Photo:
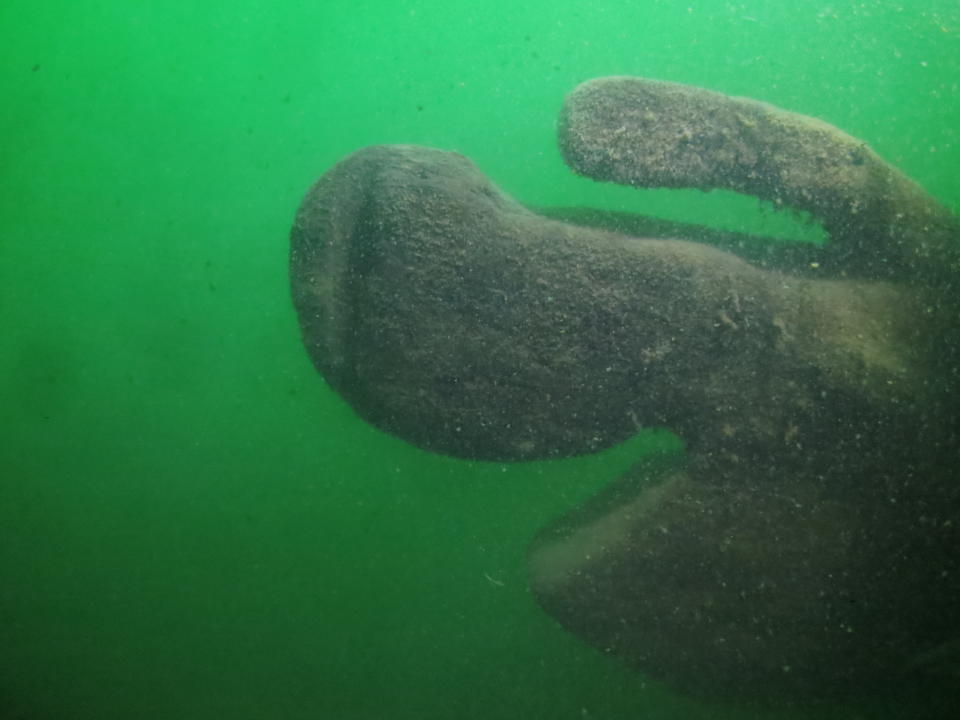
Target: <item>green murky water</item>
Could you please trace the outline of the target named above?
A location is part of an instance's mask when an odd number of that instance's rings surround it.
[[[889,718],[903,711],[877,703],[815,710],[755,709],[694,701],[634,674],[563,632],[535,606],[525,587],[524,553],[536,529],[617,474],[661,437],[643,437],[598,457],[514,466],[465,462],[426,454],[367,427],[323,384],[301,347],[287,285],[287,230],[301,194],[316,177],[344,154],[367,144],[405,142],[457,150],[471,157],[498,184],[526,203],[631,209],[739,230],[808,238],[817,231],[744,198],[694,192],[634,191],[577,178],[563,166],[554,142],[554,120],[564,94],[583,79],[610,74],[633,74],[694,84],[824,118],[868,142],[949,206],[960,206],[960,8],[954,0],[801,2],[486,0],[148,2],[6,0],[0,8],[0,323],[0,719],[15,719],[584,718]]]

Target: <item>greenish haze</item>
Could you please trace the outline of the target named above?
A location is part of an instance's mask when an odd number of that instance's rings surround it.
[[[746,198],[694,192],[635,191],[578,179],[563,166],[554,142],[554,119],[565,92],[594,75],[632,74],[695,84],[823,118],[862,138],[954,209],[960,205],[960,5],[954,0],[571,1],[565,0],[226,1],[6,0],[0,7],[0,322],[0,719],[28,720],[378,719],[653,718],[657,720],[902,717],[896,708],[749,709],[687,699],[632,673],[566,634],[535,606],[524,585],[524,548],[536,529],[613,477],[664,436],[645,436],[596,458],[512,466],[469,463],[420,452],[363,424],[314,372],[301,348],[286,279],[286,233],[307,185],[339,158],[364,144],[405,142],[455,149],[471,157],[498,184],[526,203],[631,209],[734,229],[806,237],[813,231]]]

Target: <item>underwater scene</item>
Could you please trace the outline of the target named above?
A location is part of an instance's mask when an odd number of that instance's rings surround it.
[[[6,0],[0,7],[0,323],[0,720],[451,720],[945,720],[956,717],[960,691],[960,11],[957,0],[904,1],[426,0],[148,2]]]

